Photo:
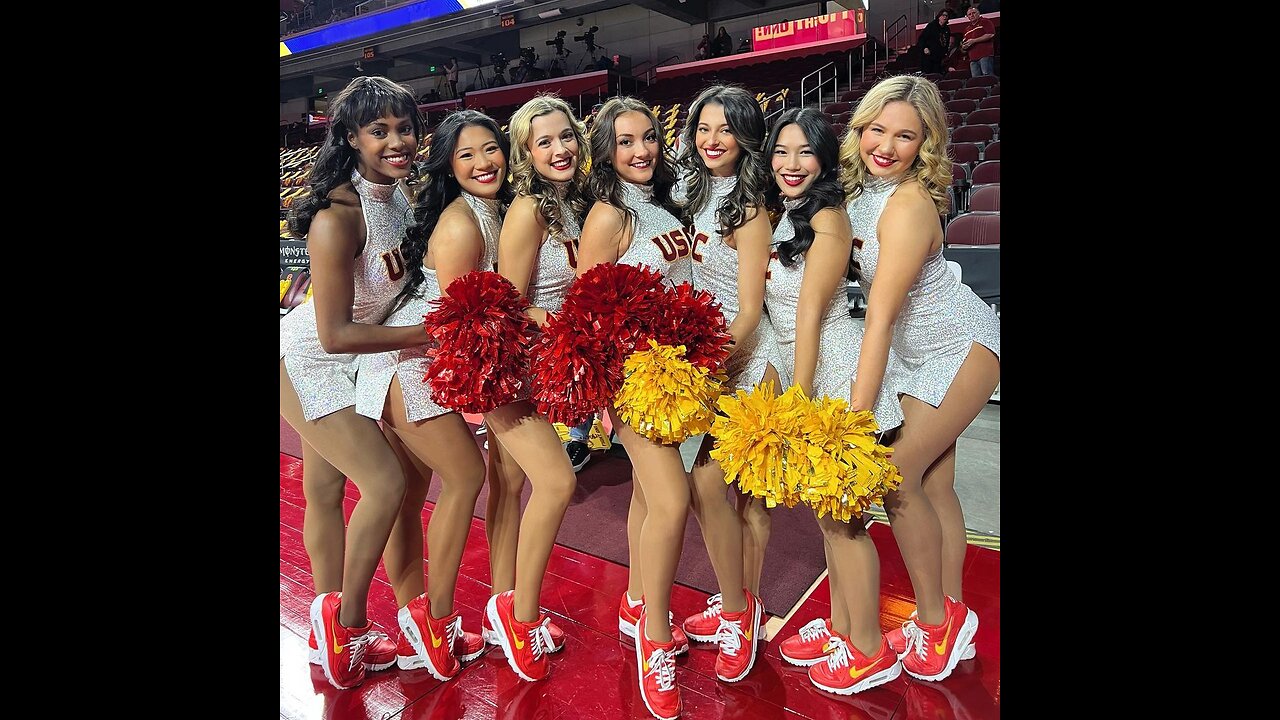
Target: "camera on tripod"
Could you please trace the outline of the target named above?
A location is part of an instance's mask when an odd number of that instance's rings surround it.
[[[555,46],[557,56],[564,56],[569,54],[573,51],[569,51],[564,48],[565,38],[568,32],[564,30],[560,30],[554,39],[546,41],[546,46]]]
[[[532,65],[536,63],[538,56],[534,47],[523,47],[520,49],[521,63],[527,65]]]
[[[509,64],[509,62],[505,56],[504,52],[499,52],[495,53],[491,53],[489,56],[494,67],[497,72],[505,71]]]
[[[574,41],[585,43],[589,52],[594,52],[596,48],[594,38],[599,29],[598,26],[593,26],[582,34],[574,37]]]

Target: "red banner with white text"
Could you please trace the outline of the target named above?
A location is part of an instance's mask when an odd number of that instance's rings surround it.
[[[752,51],[758,51],[832,39],[848,37],[865,33],[866,29],[865,9],[857,9],[753,28],[752,36]]]

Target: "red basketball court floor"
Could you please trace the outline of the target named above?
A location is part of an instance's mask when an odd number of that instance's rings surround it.
[[[492,647],[447,683],[438,682],[425,670],[372,672],[358,689],[338,691],[327,682],[320,667],[307,663],[308,608],[313,596],[309,564],[302,542],[301,460],[280,453],[280,718],[288,720],[414,720],[437,719],[622,720],[651,718],[638,694],[633,646],[618,639],[616,606],[626,587],[626,567],[563,546],[554,548],[540,602],[567,634],[565,650],[551,657],[551,674],[538,684],[521,681],[509,668],[500,648]],[[779,720],[990,720],[1000,715],[1000,638],[999,551],[969,546],[964,575],[964,600],[979,616],[976,659],[961,662],[949,678],[937,683],[918,681],[904,673],[893,682],[847,698],[819,691],[809,683],[805,670],[782,662],[776,646],[809,620],[829,616],[829,589],[824,575],[786,618],[772,620],[770,629],[784,621],[781,628],[767,634],[754,668],[745,680],[730,685],[715,679],[716,645],[693,643],[689,652],[676,660],[686,719]],[[898,627],[914,608],[909,579],[889,527],[876,523],[870,529],[881,556],[881,629]],[[487,546],[481,520],[474,518],[455,596],[466,629],[478,633],[482,610],[490,594]],[[381,566],[370,591],[369,615],[375,626],[397,638],[394,597]],[[676,584],[670,603],[677,619],[705,609],[705,593]],[[348,483],[347,512],[352,510],[359,493]],[[424,527],[432,507],[429,503],[423,519]]]

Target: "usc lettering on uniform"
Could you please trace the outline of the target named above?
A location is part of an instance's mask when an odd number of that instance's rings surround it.
[[[689,257],[691,253],[690,242],[683,229],[678,229],[650,239],[658,246],[665,260],[671,262],[683,257]]]
[[[576,260],[576,254],[572,240],[564,240],[562,241],[567,253],[569,267],[576,270],[577,265]]]
[[[691,258],[695,261],[700,263],[703,262],[703,257],[697,250],[698,245],[704,245],[709,239],[709,235],[699,232],[694,235],[691,245]]]
[[[393,281],[400,279],[404,274],[404,260],[398,247],[383,253],[380,256],[387,268],[389,279]]]

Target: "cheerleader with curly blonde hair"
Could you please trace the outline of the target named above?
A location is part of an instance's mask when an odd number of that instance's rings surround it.
[[[941,94],[931,81],[917,76],[900,76],[882,80],[864,96],[849,122],[840,157],[853,236],[852,259],[868,302],[851,408],[870,409],[882,385],[899,399],[904,420],[893,443],[893,460],[903,477],[900,487],[886,496],[885,506],[916,595],[917,612],[887,638],[910,675],[925,680],[944,680],[960,660],[974,656],[972,642],[979,621],[963,602],[961,584],[966,538],[962,508],[954,490],[956,439],[986,405],[1000,378],[1000,336],[998,315],[952,274],[943,255],[943,217],[946,213],[951,162],[946,153],[947,127]],[[887,371],[891,349],[896,360]]]
[[[540,680],[548,674],[547,654],[564,648],[563,632],[540,612],[538,602],[543,578],[558,530],[576,485],[575,472],[552,424],[525,398],[487,412],[486,419],[498,442],[490,445],[500,463],[519,467],[491,474],[486,530],[489,541],[493,593],[486,608],[485,638],[502,646],[512,669],[526,681]],[[584,168],[588,155],[583,129],[563,99],[540,95],[523,104],[510,118],[511,164],[516,195],[505,216],[498,244],[498,269],[533,305],[527,312],[541,326],[546,324],[548,313],[559,311],[575,274],[580,218],[586,204]],[[534,488],[521,518],[520,499],[526,472]]]

